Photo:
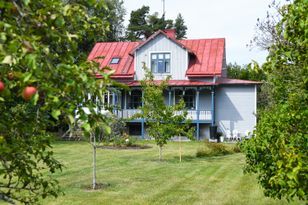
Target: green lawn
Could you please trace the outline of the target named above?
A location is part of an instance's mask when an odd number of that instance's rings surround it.
[[[236,205],[245,204],[263,204],[278,205],[288,204],[286,201],[282,201],[270,199],[263,196],[262,191],[255,180],[255,176],[249,175],[243,175],[242,168],[244,162],[244,158],[242,154],[237,154],[219,157],[205,158],[195,158],[196,149],[201,146],[201,142],[189,142],[183,143],[184,158],[181,164],[178,160],[178,143],[169,143],[165,148],[163,153],[164,161],[160,163],[157,159],[157,148],[152,142],[143,142],[151,144],[152,148],[141,150],[107,150],[99,149],[97,155],[97,177],[99,182],[111,184],[103,190],[90,191],[84,188],[90,185],[92,173],[92,158],[91,148],[89,144],[85,142],[59,142],[53,145],[56,156],[65,166],[63,172],[55,176],[59,180],[65,194],[56,199],[50,198],[41,202],[44,204],[70,204],[79,205],[111,204],[115,204],[119,205],[124,204],[142,205],[151,204],[173,204],[177,205],[184,204],[202,204],[211,205],[232,204]],[[296,202],[290,204],[301,204]]]

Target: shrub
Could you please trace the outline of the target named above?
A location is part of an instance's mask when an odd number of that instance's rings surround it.
[[[196,157],[204,157],[219,156],[223,155],[232,154],[238,152],[239,148],[234,148],[236,147],[229,148],[231,147],[224,145],[226,144],[218,143],[211,143],[206,140],[203,147],[202,147],[197,150]]]

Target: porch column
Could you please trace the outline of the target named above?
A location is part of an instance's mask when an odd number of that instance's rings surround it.
[[[213,85],[211,88],[211,114],[212,116],[211,121],[211,125],[214,126],[215,124],[215,88]]]
[[[127,93],[125,89],[124,94],[124,109],[127,109]]]
[[[199,88],[197,88],[196,93],[196,110],[197,114],[196,112],[197,116],[197,140],[201,139],[200,138],[200,132],[199,117],[200,112],[199,109],[200,111],[199,104],[199,92],[200,94]]]
[[[168,94],[169,94],[168,99],[168,105],[171,106],[171,98],[172,94],[171,96],[172,92],[171,94],[171,89],[169,89]]]
[[[141,120],[141,131],[142,139],[144,139],[144,127],[145,121],[143,117]],[[142,89],[142,108],[144,105],[143,99],[144,95],[144,93]]]
[[[113,90],[112,95],[112,110],[114,114],[116,114],[115,105],[115,93]]]

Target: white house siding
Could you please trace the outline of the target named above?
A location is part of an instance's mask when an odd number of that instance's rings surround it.
[[[142,68],[144,61],[149,70],[151,65],[150,60],[151,52],[171,52],[171,62],[170,73],[164,74],[155,74],[155,79],[159,80],[164,78],[169,75],[171,75],[173,80],[181,80],[186,79],[185,75],[188,65],[187,63],[188,59],[188,54],[186,50],[182,48],[178,45],[164,36],[160,35],[155,38],[136,51],[135,70],[136,74],[135,75],[135,80],[142,80],[144,77],[144,72]]]
[[[246,131],[252,131],[256,124],[256,115],[255,117],[256,109],[256,92],[255,85],[222,85],[216,89],[215,106],[216,113],[215,114],[216,118],[216,122],[221,132],[225,133],[228,128],[231,132],[236,129],[241,135],[244,135]]]

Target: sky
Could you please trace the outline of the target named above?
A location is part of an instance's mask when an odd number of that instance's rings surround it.
[[[187,39],[210,38],[220,38],[222,37],[226,39],[226,51],[227,63],[247,64],[254,60],[260,63],[264,62],[267,55],[267,51],[262,51],[257,48],[252,49],[246,46],[253,37],[256,28],[257,18],[264,19],[268,10],[268,4],[272,1],[268,0],[165,0],[166,19],[175,19],[179,13],[181,13],[185,21],[187,28]],[[124,6],[127,12],[125,22],[127,26],[131,11],[140,8],[144,5],[150,7],[150,13],[158,12],[162,15],[162,0],[124,0]]]

